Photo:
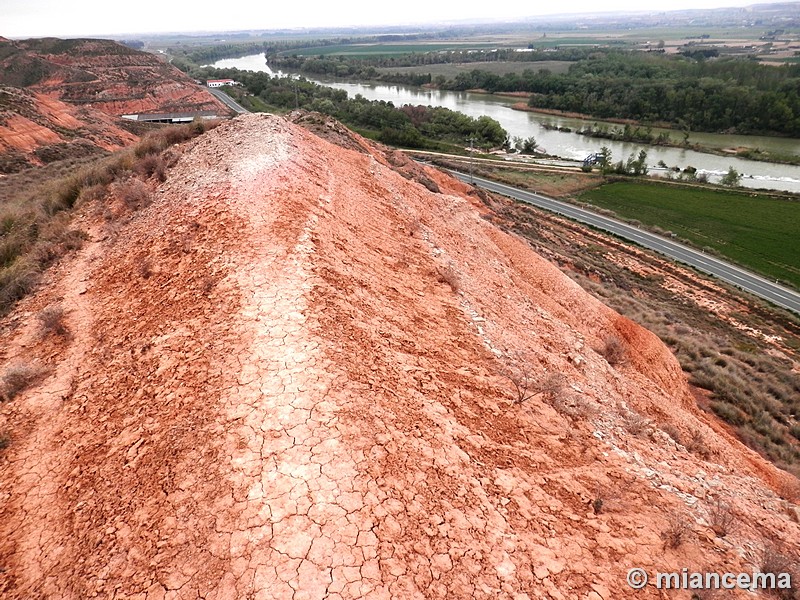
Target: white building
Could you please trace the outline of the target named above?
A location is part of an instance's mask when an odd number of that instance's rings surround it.
[[[212,88],[216,88],[228,85],[236,85],[235,81],[231,79],[217,79],[215,80],[206,80],[207,87]]]

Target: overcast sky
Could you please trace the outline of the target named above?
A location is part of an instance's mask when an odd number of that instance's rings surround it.
[[[457,19],[500,19],[548,14],[653,9],[711,8],[754,4],[754,0],[674,0],[656,4],[634,0],[573,0],[569,2],[539,2],[528,0],[507,0],[503,2],[412,0],[393,1],[368,0],[311,0],[280,2],[265,0],[254,2],[215,2],[176,0],[139,0],[132,2],[117,2],[110,0],[0,0],[0,35],[8,37],[111,35],[157,32],[223,31],[304,27],[326,27],[356,25],[382,25],[418,23]]]

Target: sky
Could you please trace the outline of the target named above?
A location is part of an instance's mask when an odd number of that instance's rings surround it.
[[[204,0],[139,0],[127,3],[101,0],[0,0],[0,36],[10,37],[73,36],[89,36],[171,32],[214,31],[230,31],[308,27],[326,27],[417,24],[459,19],[506,19],[551,14],[649,10],[655,5],[639,0],[573,0],[568,3],[521,0],[507,0],[503,2],[408,0],[398,2],[374,0],[307,0],[287,2],[270,1],[221,3]],[[712,8],[753,5],[759,0],[673,0],[666,4],[658,3],[657,9]]]

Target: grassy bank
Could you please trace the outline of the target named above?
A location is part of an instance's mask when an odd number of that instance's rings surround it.
[[[770,277],[800,287],[800,247],[797,243],[800,226],[800,201],[738,191],[628,181],[611,183],[579,195],[580,200],[612,211],[624,218],[636,220],[647,226],[665,229],[701,248],[708,248],[737,263]]]

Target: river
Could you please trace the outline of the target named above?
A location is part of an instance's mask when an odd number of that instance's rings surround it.
[[[596,122],[514,110],[510,107],[521,100],[493,95],[445,91],[394,85],[353,83],[334,80],[328,81],[306,77],[310,81],[346,91],[351,97],[359,94],[368,99],[390,101],[399,106],[406,104],[440,106],[459,111],[473,117],[486,115],[500,122],[510,135],[525,138],[532,136],[547,153],[571,160],[580,160],[606,146],[611,150],[614,161],[625,159],[645,148],[652,174],[665,174],[657,165],[662,161],[670,167],[696,167],[699,173],[706,173],[711,181],[716,181],[732,167],[743,175],[741,185],[748,188],[762,188],[800,192],[800,166],[784,165],[746,160],[731,156],[722,156],[678,148],[650,146],[633,143],[596,139],[574,133],[549,129],[544,125],[576,129]],[[800,154],[800,140],[774,137],[692,133],[689,141],[720,148],[743,146],[778,152]],[[234,68],[278,74],[267,65],[262,54],[216,61],[212,66],[220,68]],[[682,139],[680,132],[672,131],[673,138]]]

